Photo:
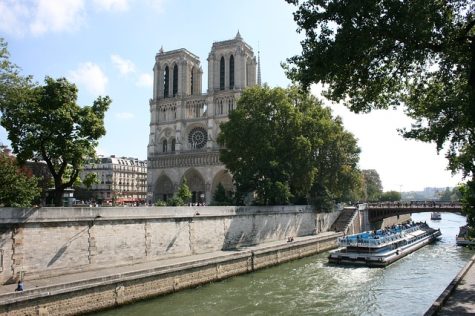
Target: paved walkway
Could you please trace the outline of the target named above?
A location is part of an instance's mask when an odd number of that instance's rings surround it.
[[[174,266],[207,260],[220,257],[225,257],[249,251],[253,251],[288,244],[285,240],[261,244],[232,251],[221,251],[184,257],[166,259],[124,266],[82,272],[34,280],[25,280],[25,293],[15,293],[16,284],[4,285],[0,285],[0,302],[11,299],[12,294],[15,296],[29,293],[37,294],[42,292],[47,289],[55,288],[57,290],[77,286],[81,284],[99,282],[103,280],[123,277],[128,275],[141,274],[145,272],[163,269]],[[460,272],[427,312],[426,311],[425,316],[439,315],[475,315],[475,255],[467,264]],[[327,232],[316,235],[303,237],[296,237],[294,242],[304,241],[321,237],[326,237],[336,234],[333,232]]]
[[[24,297],[34,295],[48,294],[68,288],[80,287],[86,284],[90,285],[107,280],[119,279],[123,277],[132,277],[136,275],[141,275],[159,270],[166,270],[169,268],[176,268],[183,264],[197,263],[208,260],[222,257],[222,258],[239,254],[245,252],[254,251],[287,244],[286,240],[270,242],[231,251],[220,251],[183,257],[172,258],[135,264],[131,265],[100,269],[56,276],[40,279],[24,281],[25,292],[14,292],[17,284],[0,285],[0,303],[9,300],[20,295]],[[335,235],[335,232],[326,232],[315,235],[302,237],[295,237],[294,242],[305,241],[313,239]]]
[[[475,315],[475,255],[470,260],[449,285],[443,293],[439,297],[425,314],[425,316],[440,315],[448,316],[449,315]]]

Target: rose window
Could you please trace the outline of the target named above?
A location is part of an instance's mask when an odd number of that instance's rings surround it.
[[[191,145],[192,148],[202,148],[206,145],[207,139],[207,133],[205,129],[201,127],[196,127],[191,130],[188,137],[188,140]]]

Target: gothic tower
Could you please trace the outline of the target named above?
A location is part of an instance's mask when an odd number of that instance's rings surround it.
[[[243,89],[256,84],[256,60],[252,48],[245,43],[238,32],[234,39],[213,43],[208,59],[208,94],[202,94],[202,71],[198,57],[185,49],[181,49],[165,52],[161,48],[155,59],[154,74],[153,97],[150,101],[150,130],[148,150],[148,185],[149,201],[166,200],[172,197],[185,177],[193,194],[192,203],[211,203],[215,188],[221,183],[228,192],[233,190],[232,177],[219,160],[219,146],[216,140],[220,130],[220,124],[228,119],[228,114],[235,108],[237,99]]]

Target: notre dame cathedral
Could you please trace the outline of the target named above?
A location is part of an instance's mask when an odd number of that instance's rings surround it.
[[[185,177],[192,193],[192,202],[209,204],[219,183],[223,185],[226,191],[233,190],[232,177],[219,160],[219,148],[217,137],[220,131],[220,124],[228,119],[228,115],[236,106],[236,101],[244,88],[260,84],[260,72],[252,47],[245,43],[238,32],[234,39],[213,43],[208,59],[208,89],[206,94],[202,94],[202,70],[199,57],[184,48],[165,52],[162,48],[155,57],[153,97],[150,101],[150,132],[148,150],[148,183],[149,201],[154,202],[171,198]]]

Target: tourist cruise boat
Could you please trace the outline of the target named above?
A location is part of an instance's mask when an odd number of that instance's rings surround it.
[[[441,220],[441,213],[439,212],[432,212],[431,215],[431,220]]]
[[[429,227],[426,223],[408,223],[406,224],[396,225],[388,228],[375,231],[371,231],[340,237],[338,241],[340,248],[330,253],[329,258],[329,263],[348,264],[361,264],[373,267],[383,267],[401,258],[430,243],[436,239],[441,235],[440,229],[437,230]]]

